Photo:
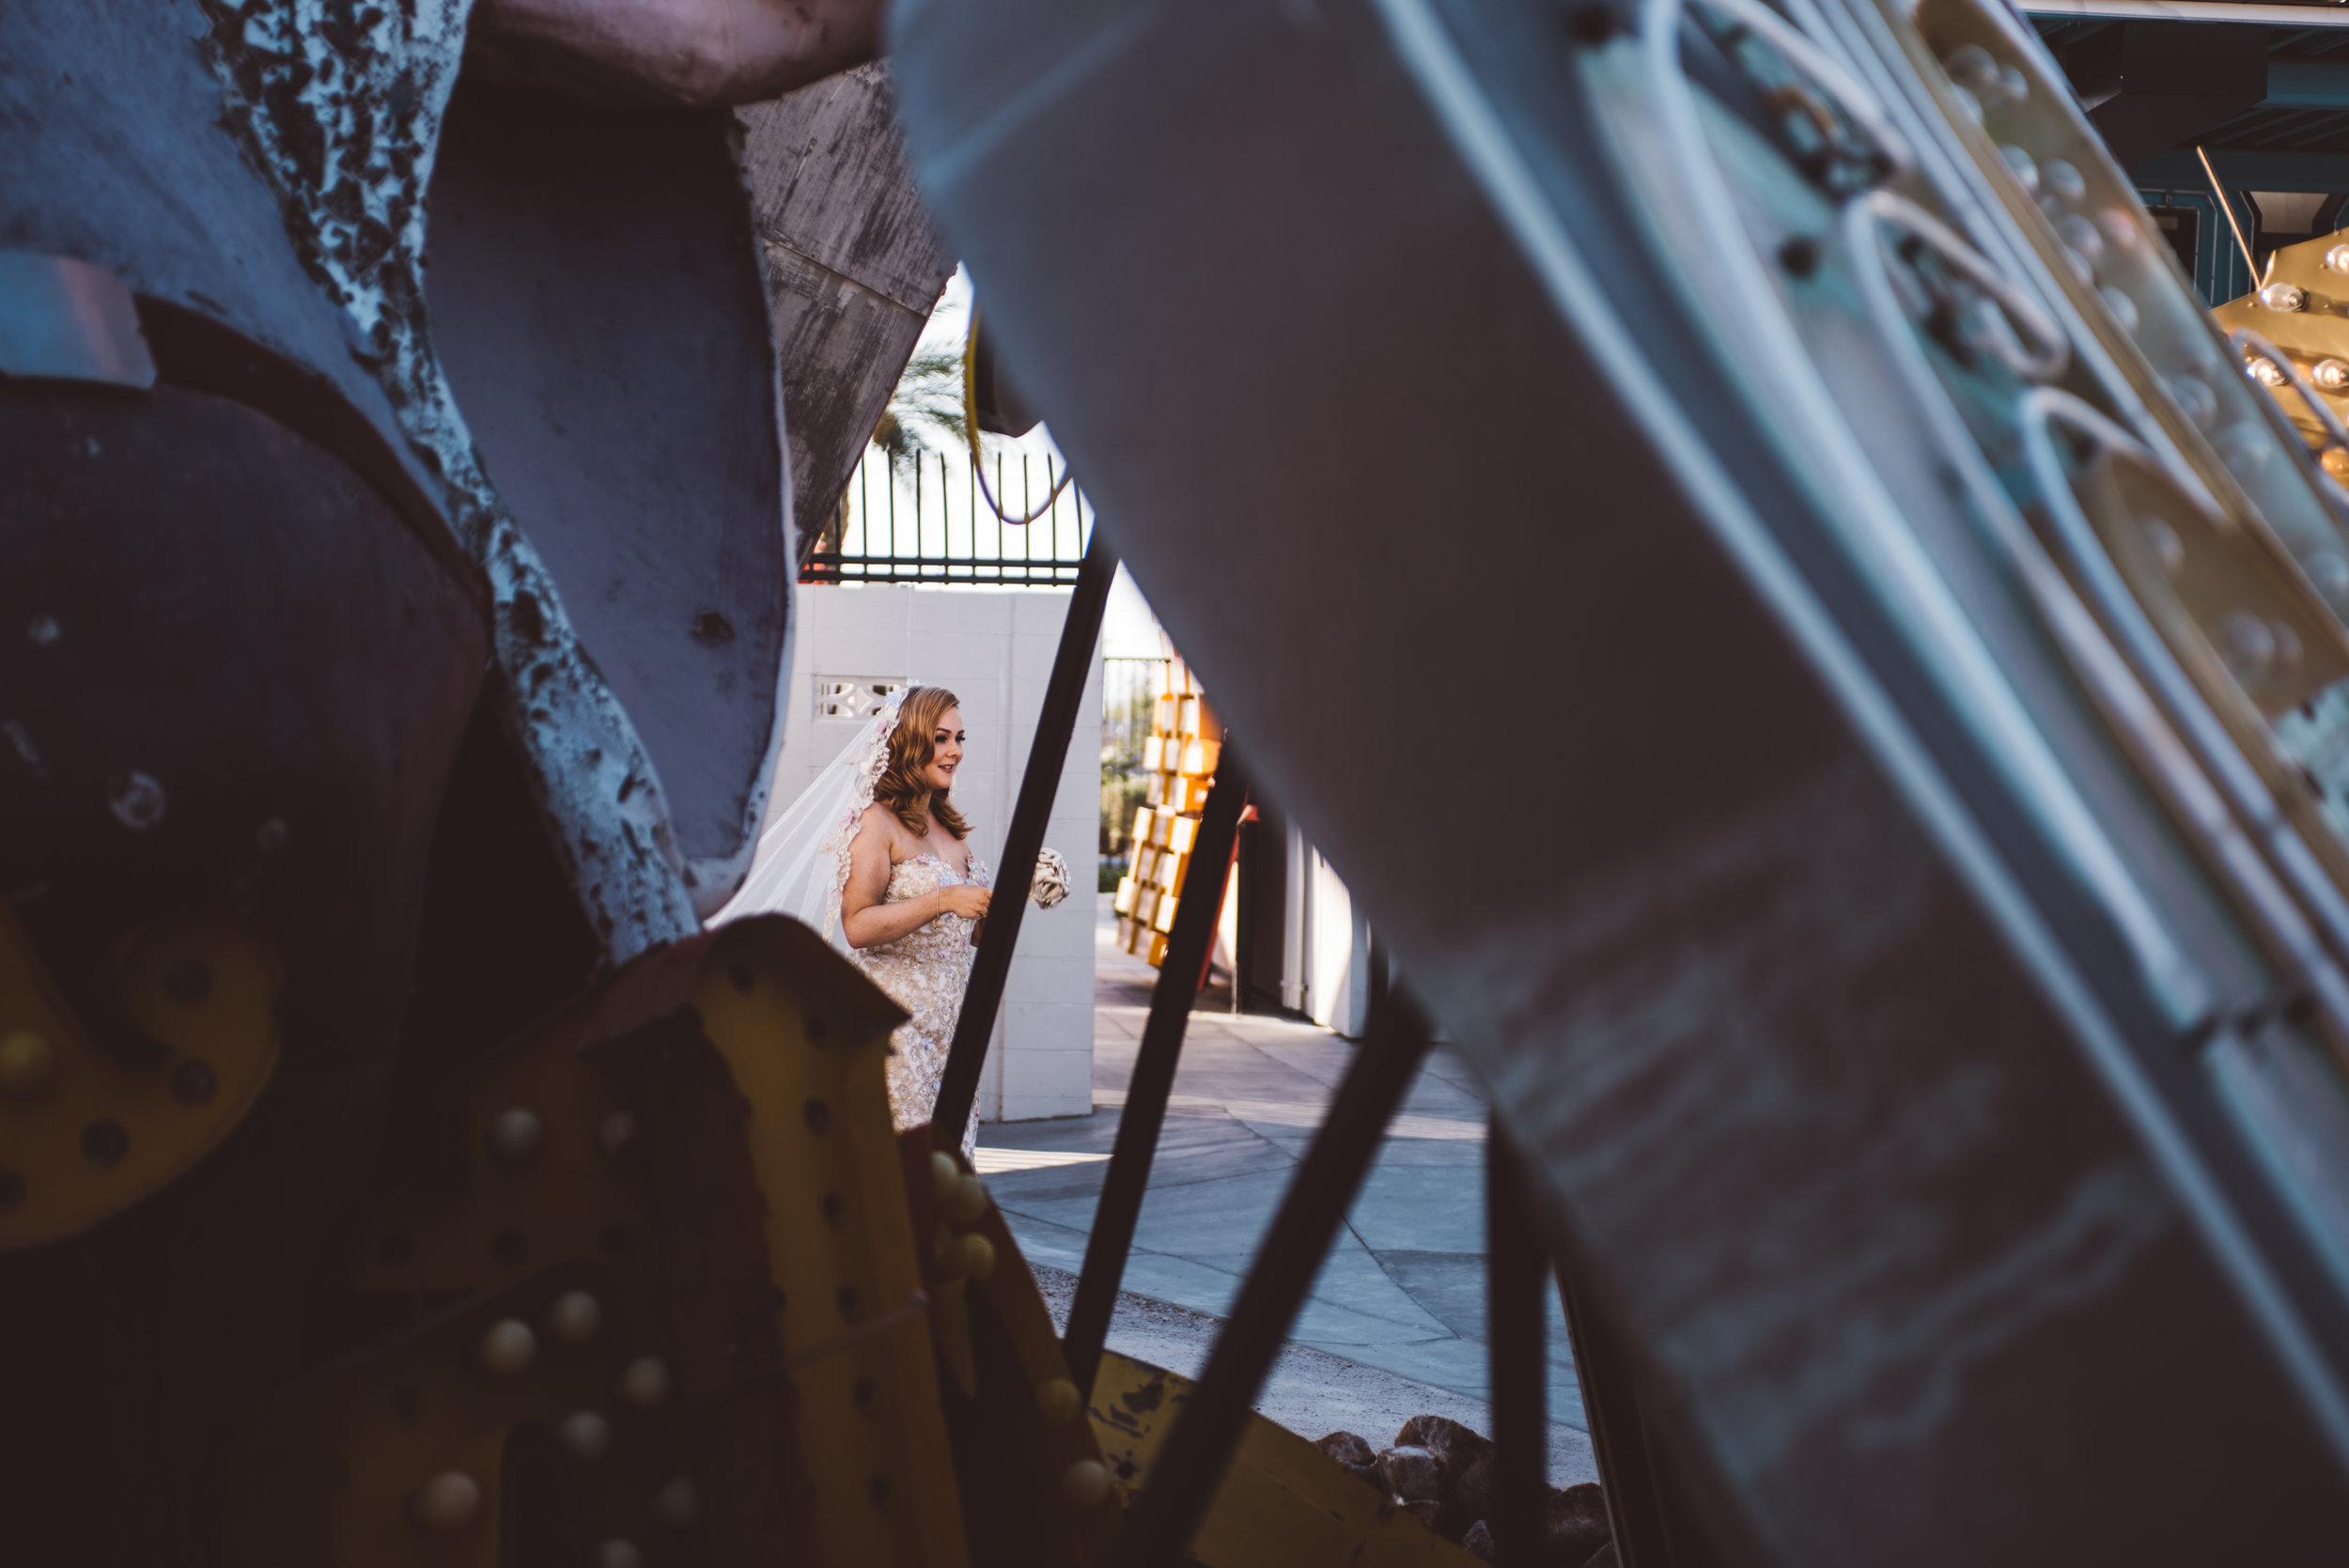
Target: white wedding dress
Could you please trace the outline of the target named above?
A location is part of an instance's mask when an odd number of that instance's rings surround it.
[[[830,767],[763,831],[752,870],[738,893],[711,924],[772,911],[793,916],[817,930],[911,1016],[893,1033],[887,1078],[894,1120],[900,1129],[929,1121],[975,955],[969,918],[945,913],[893,941],[860,950],[849,946],[840,924],[841,900],[859,822],[885,766],[888,744],[905,692],[891,697]],[[973,853],[961,877],[935,855],[924,854],[894,863],[883,902],[899,903],[953,884],[991,886],[991,872]],[[976,1107],[960,1141],[967,1159],[975,1144]]]

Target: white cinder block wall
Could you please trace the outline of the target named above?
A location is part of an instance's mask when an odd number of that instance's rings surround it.
[[[868,585],[800,586],[796,591],[797,622],[788,717],[773,795],[776,810],[789,803],[855,735],[855,722],[813,718],[814,691],[821,677],[906,680],[947,686],[960,697],[968,741],[955,793],[957,807],[972,824],[976,853],[995,866],[1021,781],[1070,596],[1068,590]],[[1056,909],[1027,909],[979,1099],[982,1121],[1013,1121],[1089,1114],[1092,1105],[1095,882],[1098,846],[1101,666],[1097,647],[1044,840],[1070,866],[1072,895]]]

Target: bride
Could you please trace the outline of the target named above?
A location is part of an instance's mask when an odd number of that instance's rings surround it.
[[[975,927],[988,908],[993,874],[967,844],[970,829],[949,798],[965,740],[957,697],[940,686],[912,686],[891,697],[842,753],[763,833],[753,870],[718,921],[768,911],[793,915],[817,929],[911,1016],[894,1032],[887,1081],[895,1125],[902,1128],[929,1120],[974,955]],[[1033,895],[1048,908],[1066,887],[1058,855],[1045,850]],[[967,1157],[975,1141],[975,1110],[960,1139]]]

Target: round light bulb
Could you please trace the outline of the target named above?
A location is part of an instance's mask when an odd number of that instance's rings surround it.
[[[990,1198],[983,1182],[976,1174],[965,1174],[960,1177],[953,1193],[943,1203],[944,1211],[949,1219],[958,1224],[972,1223],[984,1217],[990,1205]]]
[[[2349,244],[2339,244],[2329,248],[2324,255],[2323,264],[2326,269],[2337,272],[2349,272]]]
[[[511,1375],[526,1370],[535,1358],[537,1347],[536,1336],[527,1325],[516,1319],[506,1319],[493,1324],[484,1333],[478,1347],[478,1360],[487,1371],[503,1375]]]
[[[2257,297],[2262,305],[2268,309],[2279,312],[2299,312],[2307,305],[2307,295],[2298,287],[2288,283],[2279,282],[2264,286],[2258,292]]]
[[[548,1329],[561,1343],[575,1345],[586,1343],[595,1338],[602,1324],[602,1309],[597,1298],[585,1291],[569,1291],[558,1296],[549,1308]]]
[[[680,1477],[670,1482],[656,1494],[652,1505],[653,1512],[663,1524],[677,1529],[691,1529],[698,1520],[698,1494],[691,1479]]]
[[[524,1165],[536,1157],[543,1146],[545,1135],[543,1123],[536,1113],[525,1108],[516,1107],[499,1113],[492,1121],[488,1135],[489,1147],[500,1162],[514,1168]]]
[[[2268,624],[2255,616],[2241,612],[2229,615],[2220,628],[2217,642],[2222,659],[2240,680],[2249,683],[2264,676],[2276,661],[2278,653],[2277,639]]]
[[[2269,388],[2275,388],[2284,386],[2288,380],[2286,373],[2272,361],[2263,356],[2248,361],[2247,370],[2251,379]]]
[[[1978,95],[1996,90],[1999,84],[1999,64],[1986,49],[1977,44],[1967,44],[1955,49],[1942,58],[1943,69],[1953,83]]]
[[[618,1394],[625,1403],[641,1409],[651,1409],[666,1402],[672,1389],[671,1374],[664,1362],[656,1358],[646,1357],[632,1361],[621,1372],[617,1386]]]
[[[631,1111],[616,1110],[604,1117],[598,1129],[597,1140],[599,1150],[607,1158],[614,1157],[635,1141],[640,1131],[637,1116]]]
[[[604,1417],[593,1411],[580,1411],[565,1419],[557,1427],[556,1434],[565,1450],[582,1462],[592,1462],[602,1459],[611,1448],[611,1426]]]
[[[2125,334],[2134,334],[2139,324],[2139,314],[2134,300],[2116,287],[2107,286],[2098,291],[2101,300],[2120,329]]]
[[[472,1525],[480,1514],[483,1500],[482,1490],[474,1479],[461,1471],[449,1470],[432,1476],[414,1495],[409,1507],[415,1522],[439,1533],[458,1533]]]
[[[2065,245],[2092,264],[2102,257],[2104,250],[2104,238],[2098,226],[2087,217],[2076,213],[2063,216],[2055,225],[2056,230]]]
[[[2086,181],[2076,164],[2062,159],[2049,159],[2039,167],[2042,198],[2067,207],[2082,201],[2086,194]]]
[[[43,1035],[29,1030],[15,1030],[0,1037],[0,1096],[17,1100],[30,1099],[45,1092],[55,1079],[62,1056],[55,1045]]]
[[[2191,374],[2182,373],[2164,378],[2164,386],[2186,417],[2197,427],[2206,427],[2217,412],[2217,396],[2208,384]]]
[[[1110,1479],[1107,1467],[1097,1461],[1087,1459],[1074,1462],[1063,1471],[1061,1481],[1064,1499],[1072,1510],[1089,1512],[1106,1502],[1110,1495]]]
[[[991,1242],[985,1235],[973,1234],[960,1236],[956,1243],[957,1272],[976,1280],[985,1280],[991,1272],[996,1263],[996,1253]]]
[[[961,1181],[962,1173],[958,1163],[949,1155],[941,1151],[934,1151],[930,1159],[934,1199],[942,1203],[953,1197]]]
[[[2310,379],[2320,390],[2334,394],[2349,393],[2349,363],[2339,359],[2328,358],[2318,362],[2310,368]]]
[[[2001,160],[2014,178],[2027,194],[2035,194],[2039,189],[2040,178],[2036,164],[2029,153],[2017,146],[2006,144],[1998,148]]]
[[[1081,1408],[1081,1397],[1071,1379],[1055,1377],[1048,1380],[1037,1388],[1036,1396],[1038,1411],[1047,1425],[1055,1428],[1065,1426],[1076,1419]]]
[[[2173,578],[2184,568],[2185,552],[2182,541],[2174,528],[2164,520],[2156,517],[2148,517],[2140,520],[2140,532],[2149,552],[2165,574]]]

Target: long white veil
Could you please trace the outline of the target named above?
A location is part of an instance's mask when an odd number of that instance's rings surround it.
[[[849,950],[838,918],[850,847],[862,812],[873,801],[875,786],[886,764],[887,744],[908,688],[902,688],[887,699],[837,756],[786,809],[770,820],[761,834],[752,867],[737,894],[710,920],[713,926],[746,915],[773,912],[793,916],[819,932],[845,955]]]

